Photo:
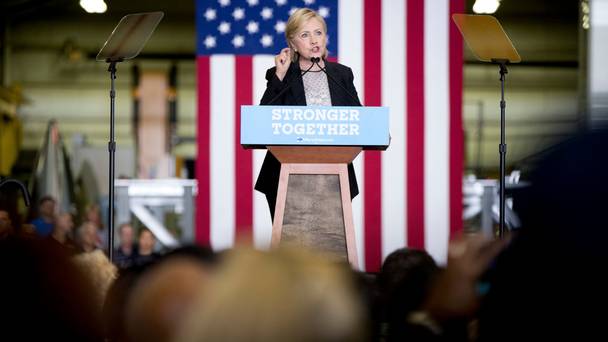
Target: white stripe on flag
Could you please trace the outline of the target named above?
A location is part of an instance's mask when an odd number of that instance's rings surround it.
[[[338,6],[338,11],[340,12],[338,26],[339,41],[338,54],[339,62],[351,68],[354,75],[354,83],[357,90],[359,98],[362,102],[364,97],[363,88],[363,0],[340,0]],[[364,238],[363,221],[364,176],[362,163],[364,155],[360,154],[353,163],[358,182],[360,194],[352,201],[353,217],[359,263],[361,269],[363,269],[365,264]]]
[[[396,249],[404,247],[406,242],[405,203],[405,107],[405,2],[398,0],[384,0],[382,6],[382,105],[389,107],[390,112],[389,123],[391,128],[392,138],[390,147],[382,154],[382,255],[383,259]]]
[[[439,264],[444,264],[447,258],[447,247],[449,236],[449,116],[449,33],[449,0],[426,0],[425,5],[424,45],[425,73],[425,152],[424,178],[425,182],[425,248]]]
[[[253,199],[253,242],[255,247],[261,249],[268,249],[270,246],[272,230],[272,224],[269,209],[265,195],[260,192],[254,190]],[[259,55],[253,57],[253,97],[254,105],[258,105],[266,88],[265,71],[274,65],[274,56]],[[267,150],[254,150],[253,157],[254,171],[253,169],[254,185],[261,168]]]
[[[235,212],[235,177],[234,128],[235,122],[234,118],[235,86],[234,57],[217,55],[210,58],[210,145],[210,208],[210,235],[211,245],[214,250],[220,250],[232,247],[234,242]]]

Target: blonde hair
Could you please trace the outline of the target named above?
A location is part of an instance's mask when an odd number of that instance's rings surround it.
[[[292,41],[297,33],[305,23],[314,18],[315,18],[322,24],[323,30],[325,35],[327,35],[327,25],[323,17],[313,10],[308,8],[300,8],[293,13],[289,18],[287,22],[285,32],[285,36],[288,46],[290,49],[290,56],[292,61],[296,61],[298,55],[295,51],[293,47]],[[327,56],[327,49],[323,57],[326,58]]]
[[[118,275],[118,270],[116,266],[110,262],[110,261],[101,250],[97,250],[90,253],[82,253],[73,257],[72,261],[89,279],[92,283],[96,292],[91,294],[95,297],[95,301],[100,311],[102,308],[105,301],[106,295],[110,287]]]
[[[253,250],[238,250],[231,253],[224,262],[222,267],[200,297],[196,307],[187,318],[177,341],[182,342],[213,341],[281,341],[304,342],[310,341],[327,342],[356,341],[363,340],[365,335],[364,319],[361,303],[357,301],[355,289],[347,269],[310,252],[284,249],[267,253]]]
[[[193,258],[178,256],[171,257],[144,274],[136,283],[126,304],[126,331],[131,341],[173,341],[180,325],[189,312],[196,304],[196,297],[205,289],[210,277],[210,270]]]

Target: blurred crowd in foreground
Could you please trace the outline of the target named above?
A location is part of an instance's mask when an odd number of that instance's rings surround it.
[[[94,229],[74,233],[73,246],[63,237],[74,228],[68,213],[55,216],[53,228],[46,237],[24,231],[14,231],[6,214],[0,211],[0,292],[2,296],[0,340],[121,341],[511,341],[564,339],[573,340],[606,340],[603,311],[606,307],[608,282],[602,270],[608,262],[608,231],[603,215],[608,197],[608,184],[603,177],[608,161],[608,134],[602,130],[577,137],[551,150],[532,176],[533,185],[518,198],[523,226],[520,231],[500,239],[475,235],[454,237],[449,247],[447,265],[439,267],[425,251],[400,249],[387,256],[378,275],[353,271],[347,264],[337,263],[319,253],[293,249],[279,249],[266,252],[242,248],[216,253],[204,247],[182,247],[158,256],[150,247],[152,234],[141,231],[137,245],[130,225],[120,226],[120,238],[128,242],[121,245],[118,268],[98,248]]]

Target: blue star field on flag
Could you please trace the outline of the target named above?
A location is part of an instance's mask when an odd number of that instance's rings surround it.
[[[281,49],[287,47],[285,36],[285,28],[289,17],[297,8],[308,7],[318,12],[326,21],[328,28],[328,40],[327,47],[330,56],[336,56],[337,52],[338,22],[338,9],[337,0],[197,0],[196,4],[197,46],[197,55],[202,56],[220,54],[243,55],[269,54],[274,55],[279,53]]]

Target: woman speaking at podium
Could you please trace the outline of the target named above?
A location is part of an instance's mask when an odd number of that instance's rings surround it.
[[[350,68],[340,64],[327,61],[327,28],[325,20],[316,12],[307,8],[301,8],[294,12],[290,17],[287,23],[285,33],[288,46],[275,56],[275,66],[266,72],[267,87],[261,101],[260,105],[335,106],[361,106],[353,81],[353,74]],[[280,172],[280,163],[271,153],[267,152],[256,183],[255,189],[265,194],[268,201],[272,219],[274,215]],[[348,170],[351,199],[355,197],[359,192],[353,166],[349,163]]]

